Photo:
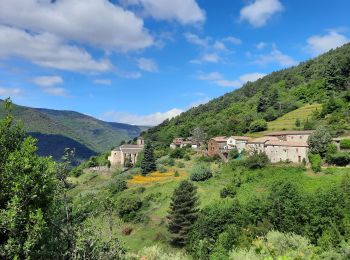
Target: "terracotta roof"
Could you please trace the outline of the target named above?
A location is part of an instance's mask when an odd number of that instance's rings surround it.
[[[247,143],[266,143],[268,141],[278,141],[280,140],[276,137],[272,136],[266,136],[262,137],[249,140]]]
[[[251,137],[241,136],[231,136],[230,138],[237,140],[243,140],[247,141],[253,139]]]
[[[269,141],[265,143],[265,146],[280,146],[297,147],[308,147],[308,144],[304,142],[298,142],[282,141]]]
[[[272,136],[289,135],[309,135],[313,133],[315,131],[309,130],[305,131],[284,131],[272,132],[265,135],[266,136]]]
[[[227,142],[227,137],[225,136],[220,136],[212,138],[212,140],[216,141],[217,142]]]

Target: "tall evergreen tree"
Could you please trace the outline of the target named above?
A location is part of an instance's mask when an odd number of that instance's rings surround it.
[[[198,204],[197,189],[190,181],[185,180],[180,183],[179,188],[176,188],[171,199],[169,214],[167,217],[169,221],[168,225],[168,229],[171,234],[171,244],[178,247],[182,247],[186,245],[188,234],[192,228],[192,227],[198,216]]]
[[[141,162],[141,173],[144,175],[146,175],[153,171],[157,170],[156,169],[155,156],[154,158],[153,148],[150,142],[147,142],[144,149],[144,155]]]

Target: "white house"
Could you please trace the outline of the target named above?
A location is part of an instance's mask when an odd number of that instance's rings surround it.
[[[245,148],[246,150],[246,145],[249,140],[251,139],[250,137],[240,136],[232,136],[227,139],[227,149],[230,150],[236,147],[240,154]]]

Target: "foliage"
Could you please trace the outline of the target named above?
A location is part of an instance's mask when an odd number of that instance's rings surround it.
[[[125,179],[121,177],[118,177],[117,179],[116,177],[110,185],[109,189],[112,194],[118,193],[123,191],[127,189],[127,183]]]
[[[164,156],[160,158],[157,161],[157,163],[162,165],[169,166],[174,166],[175,164],[175,162],[173,158],[170,158],[170,156]]]
[[[350,154],[346,152],[336,152],[338,153],[328,155],[327,158],[327,163],[338,166],[346,166],[350,164]]]
[[[250,124],[249,128],[251,132],[260,132],[266,130],[267,130],[267,122],[263,119],[258,119],[254,121]]]
[[[205,131],[200,127],[195,127],[191,132],[192,140],[199,145],[200,145],[205,143],[207,139],[207,135]]]
[[[179,186],[175,190],[172,196],[171,200],[169,213],[168,217],[168,229],[171,235],[171,244],[175,246],[182,247],[186,245],[188,233],[191,231],[193,225],[197,218],[198,212],[198,205],[197,188],[193,184],[186,180],[181,182]]]
[[[153,148],[150,142],[147,142],[145,147],[144,150],[144,156],[141,162],[141,173],[144,175],[146,175],[156,170],[156,166],[155,159],[153,152]]]
[[[321,170],[322,163],[322,159],[320,154],[317,154],[309,153],[309,155],[308,155],[312,170],[317,173],[317,172],[321,172],[322,168]]]
[[[234,148],[229,151],[229,156],[228,154],[229,159],[236,159],[238,158],[240,154],[237,148]]]
[[[169,154],[170,158],[177,159],[182,159],[184,157],[186,150],[185,148],[174,148],[176,149],[172,149]]]
[[[340,148],[343,149],[350,149],[350,139],[341,139],[340,142]]]
[[[308,140],[308,142],[309,148],[311,153],[321,155],[323,158],[326,154],[328,145],[332,142],[332,137],[327,129],[323,127],[318,127],[310,136]]]
[[[204,181],[212,177],[213,175],[212,171],[209,165],[204,163],[202,163],[194,165],[190,171],[190,179],[193,181]]]
[[[116,209],[119,217],[123,219],[125,222],[129,222],[135,219],[136,219],[138,211],[139,211],[142,205],[142,202],[138,196],[130,194],[123,194],[123,193],[117,198],[116,203]]]
[[[185,164],[182,162],[180,161],[175,165],[179,168],[185,168]]]
[[[167,170],[165,166],[160,164],[157,165],[157,170],[161,173],[165,173]]]
[[[252,169],[257,169],[265,167],[269,162],[268,156],[264,152],[260,152],[255,150],[254,152],[247,157],[246,158],[243,162],[243,163],[247,168]]]
[[[136,256],[132,255],[131,254],[130,259],[138,259],[157,260],[168,260],[170,259],[175,260],[185,260],[190,259],[185,254],[180,252],[174,253],[167,252],[159,246],[155,245],[155,246],[143,248]]]

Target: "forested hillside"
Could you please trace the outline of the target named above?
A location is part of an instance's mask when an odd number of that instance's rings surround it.
[[[156,142],[160,146],[168,145],[174,137],[180,136],[185,137],[189,136],[192,129],[199,126],[205,130],[209,137],[219,135],[244,134],[250,132],[259,132],[267,129],[267,122],[273,121],[287,113],[307,104],[322,104],[321,109],[317,110],[308,120],[301,120],[299,128],[312,129],[317,125],[323,124],[329,127],[333,135],[340,135],[345,133],[349,128],[350,117],[349,112],[350,90],[350,43],[313,59],[302,63],[297,66],[272,73],[254,82],[248,82],[241,88],[213,100],[206,104],[193,108],[188,111],[149,130],[146,136]]]
[[[57,159],[61,157],[65,148],[75,148],[77,157],[81,159],[86,159],[95,154],[108,151],[113,147],[117,145],[123,140],[128,140],[138,136],[145,127],[116,123],[105,122],[83,114],[71,111],[64,111],[26,107],[17,105],[13,105],[13,114],[15,119],[22,121],[28,134],[33,136],[38,139],[39,155],[46,156],[50,155]],[[3,101],[0,100],[0,118],[4,118],[5,112],[3,105]]]

